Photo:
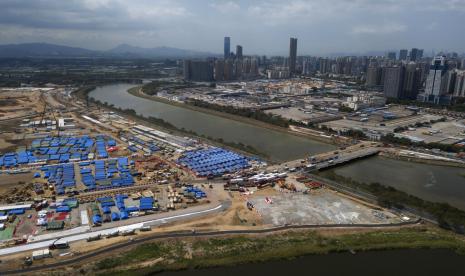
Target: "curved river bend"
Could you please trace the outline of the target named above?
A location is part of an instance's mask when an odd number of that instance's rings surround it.
[[[184,128],[203,135],[252,146],[259,151],[266,154],[274,161],[286,161],[301,158],[307,155],[333,150],[334,146],[305,138],[248,124],[217,116],[137,97],[127,93],[128,89],[136,86],[132,84],[114,84],[100,87],[90,92],[89,96],[101,101],[113,104],[117,107],[133,109],[145,117],[151,116],[163,119],[179,128]],[[332,169],[338,174],[363,182],[378,182],[384,185],[390,186],[427,200],[445,202],[465,210],[465,169],[459,168],[430,165],[394,160],[381,157],[375,157]]]
[[[137,113],[146,117],[150,116],[162,119],[170,123],[179,128],[195,131],[196,133],[215,138],[221,138],[225,141],[240,143],[251,146],[270,157],[273,161],[286,161],[303,157],[306,155],[324,152],[334,149],[334,146],[305,138],[248,124],[221,117],[163,103],[137,97],[127,93],[127,90],[135,86],[131,84],[116,84],[99,87],[89,93],[89,96],[102,102],[113,104],[117,107],[133,109],[137,111]]]

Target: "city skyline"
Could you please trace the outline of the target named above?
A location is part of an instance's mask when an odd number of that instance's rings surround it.
[[[288,37],[297,37],[299,41],[299,55],[362,54],[412,48],[425,49],[424,56],[432,56],[432,49],[437,53],[443,50],[464,53],[465,38],[460,35],[462,19],[465,12],[465,0],[431,1],[402,1],[398,0],[384,1],[349,1],[339,0],[325,1],[317,0],[309,1],[295,0],[282,3],[274,0],[260,1],[199,1],[194,4],[190,1],[135,1],[130,4],[124,1],[114,0],[60,2],[52,0],[36,2],[3,0],[0,15],[0,44],[43,42],[100,50],[106,50],[123,43],[149,48],[163,46],[217,53],[222,53],[221,40],[225,35],[234,38],[231,45],[243,45],[248,54],[287,55]]]

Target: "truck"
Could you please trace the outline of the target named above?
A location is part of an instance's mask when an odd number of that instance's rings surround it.
[[[32,260],[37,260],[51,257],[52,256],[49,250],[50,249],[43,249],[41,250],[33,251],[32,254]]]
[[[87,242],[89,242],[96,241],[101,239],[101,235],[99,234],[97,235],[91,236],[87,238]]]
[[[239,184],[244,182],[244,178],[237,178],[229,180],[229,183],[232,184]]]
[[[307,169],[312,169],[316,168],[316,164],[309,164],[307,165],[306,166]]]
[[[131,229],[129,230],[125,230],[121,232],[121,235],[124,236],[134,235],[135,233],[135,229]]]
[[[61,240],[56,240],[56,241],[52,243],[49,247],[49,249],[53,250],[54,249],[64,249],[69,248],[69,243],[67,241]]]
[[[152,231],[151,226],[142,226],[140,229],[140,231],[151,231],[151,229]]]
[[[112,232],[111,232],[106,235],[106,239],[107,238],[115,237],[119,235],[119,231],[117,230]]]

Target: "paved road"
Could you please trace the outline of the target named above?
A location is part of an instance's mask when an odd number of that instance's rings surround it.
[[[315,169],[321,169],[337,165],[342,163],[346,163],[351,161],[357,159],[377,154],[381,149],[366,142],[362,142],[354,146],[352,146],[344,150],[335,150],[317,155],[313,156],[317,161],[312,163],[315,163],[316,167]],[[308,161],[303,163],[301,161],[307,159],[298,159],[277,165],[273,165],[268,167],[269,170],[281,170],[285,167],[291,168],[295,167],[299,167],[305,165],[309,163]],[[359,146],[364,145],[364,148]],[[332,159],[332,161],[328,160]]]
[[[324,225],[287,225],[271,228],[251,230],[233,230],[204,232],[182,232],[161,234],[132,240],[112,245],[77,257],[72,259],[45,265],[28,267],[22,269],[6,271],[0,271],[1,275],[7,275],[23,273],[28,273],[41,270],[57,268],[63,266],[69,266],[100,255],[107,252],[122,249],[126,247],[161,239],[171,238],[194,237],[192,236],[204,237],[240,234],[258,234],[269,233],[292,229],[305,229],[328,228],[383,228],[396,227],[421,223],[420,219],[412,222],[405,222],[394,224],[375,224],[377,225],[369,224],[348,224],[344,225],[340,224]]]
[[[213,213],[223,211],[229,208],[232,202],[228,201],[220,204],[214,207],[202,210],[170,216],[168,216],[156,219],[141,221],[136,223],[115,227],[94,231],[87,230],[90,232],[79,233],[60,238],[60,241],[66,241],[70,243],[81,240],[86,240],[87,238],[95,236],[99,234],[104,235],[118,231],[122,231],[135,229],[139,229],[143,226],[155,226],[170,222],[180,221],[184,219],[193,218]],[[55,238],[43,241],[30,243],[12,247],[0,249],[0,256],[18,253],[42,248],[46,248],[58,239]]]

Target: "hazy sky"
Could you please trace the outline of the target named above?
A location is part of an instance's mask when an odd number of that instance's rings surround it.
[[[325,54],[337,52],[361,52],[416,47],[425,49],[427,55],[432,49],[465,52],[465,0],[273,0],[227,1],[198,0],[0,0],[0,44],[30,42],[47,42],[103,50],[111,48],[123,43],[144,47],[166,46],[222,53],[223,36],[231,36],[231,45],[241,44],[244,48],[244,54],[287,54],[290,36],[298,37],[298,54]]]

